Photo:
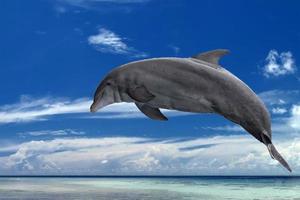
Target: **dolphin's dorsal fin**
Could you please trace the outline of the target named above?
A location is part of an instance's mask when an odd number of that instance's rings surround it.
[[[219,59],[223,56],[229,53],[231,51],[224,49],[218,49],[216,50],[210,51],[198,54],[199,55],[192,56],[192,58],[204,61],[212,64],[219,65]]]
[[[159,108],[155,108],[146,104],[142,103],[135,103],[139,110],[145,114],[147,116],[152,119],[157,120],[161,120],[165,121],[168,120],[167,117],[166,117],[160,112]]]

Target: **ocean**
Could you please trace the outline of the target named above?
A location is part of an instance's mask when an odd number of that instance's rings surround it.
[[[70,199],[74,200],[91,200],[95,199],[100,200],[182,200],[263,200],[300,200],[300,177],[0,177],[0,199],[11,200],[17,199],[28,200],[42,199],[45,200],[66,200]]]

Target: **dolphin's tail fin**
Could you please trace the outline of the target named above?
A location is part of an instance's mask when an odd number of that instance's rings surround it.
[[[270,144],[267,144],[267,147],[272,158],[275,159],[290,172],[292,172],[292,171],[289,165],[276,149],[274,145],[272,143],[268,143]]]

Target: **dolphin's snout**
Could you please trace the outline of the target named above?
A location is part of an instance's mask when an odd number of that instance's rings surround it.
[[[115,103],[114,98],[114,94],[112,89],[108,88],[105,90],[103,89],[97,92],[96,94],[96,98],[94,98],[94,100],[91,106],[90,107],[90,112],[95,112],[113,103]]]
[[[94,100],[91,106],[90,107],[90,112],[94,113],[95,112],[100,109],[101,100],[103,96],[104,87],[103,86],[99,86],[96,91],[94,96]]]

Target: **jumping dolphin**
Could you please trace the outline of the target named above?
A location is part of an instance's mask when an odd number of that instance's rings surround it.
[[[288,164],[276,149],[272,142],[272,136],[270,116],[264,104],[260,99],[245,83],[228,71],[219,65],[219,59],[230,52],[224,49],[219,49],[207,52],[196,55],[189,58],[159,58],[147,59],[129,63],[114,69],[102,80],[97,89],[94,96],[94,101],[90,108],[91,112],[95,112],[100,109],[110,104],[121,102],[134,102],[140,111],[150,118],[157,120],[168,120],[160,111],[160,108],[198,113],[216,113],[241,126],[258,140],[267,146],[269,152],[272,158],[278,160],[285,168],[291,172],[291,169]]]

